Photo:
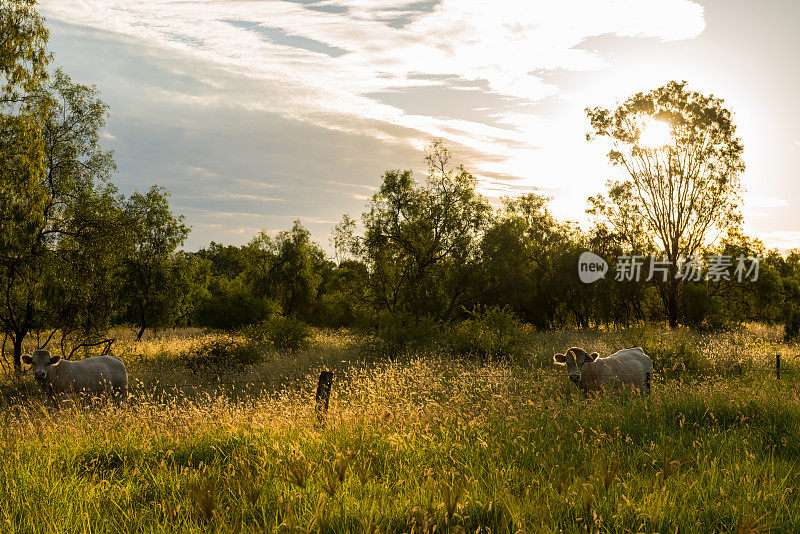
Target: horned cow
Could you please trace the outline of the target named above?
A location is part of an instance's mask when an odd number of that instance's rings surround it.
[[[565,354],[554,354],[554,360],[556,364],[566,366],[569,379],[584,392],[595,391],[610,387],[618,388],[626,385],[635,387],[642,395],[649,395],[653,368],[652,361],[643,351],[640,347],[621,350],[605,358],[600,358],[597,352],[589,354],[581,348],[574,347],[567,350]]]
[[[45,396],[57,407],[70,397],[80,396],[92,398],[106,396],[112,398],[120,405],[127,400],[128,375],[124,363],[117,357],[106,355],[98,356],[76,361],[65,360],[56,355],[52,357],[49,351],[40,349],[33,352],[33,356],[23,355],[23,361],[32,366],[34,377],[41,387]]]

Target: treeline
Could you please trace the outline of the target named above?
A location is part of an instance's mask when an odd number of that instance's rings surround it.
[[[586,233],[575,224],[556,220],[547,208],[547,198],[533,193],[504,199],[498,210],[476,192],[476,179],[460,166],[451,167],[447,149],[436,140],[428,152],[429,174],[423,182],[416,182],[410,170],[385,172],[379,191],[372,197],[359,225],[346,215],[330,237],[338,260],[329,259],[298,220],[291,229],[271,236],[263,232],[242,248],[214,243],[192,255],[207,275],[207,297],[188,319],[199,326],[235,328],[279,314],[290,315],[315,325],[330,327],[355,326],[387,331],[406,326],[405,336],[427,335],[425,325],[462,321],[493,308],[505,309],[525,323],[541,329],[575,326],[619,327],[642,321],[667,321],[659,277],[645,283],[646,271],[640,281],[616,281],[613,273],[589,285],[578,279],[578,258],[587,249],[603,257],[613,269],[619,255],[657,252],[631,243],[629,238],[599,223]],[[745,321],[790,322],[800,303],[800,254],[765,250],[763,244],[732,229],[718,245],[702,251],[702,255],[762,257],[757,280],[737,281],[730,266],[729,280],[686,282],[679,295],[679,323],[696,328],[726,328]]]

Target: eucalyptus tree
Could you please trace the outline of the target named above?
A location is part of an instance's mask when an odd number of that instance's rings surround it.
[[[683,280],[675,277],[680,260],[696,253],[718,235],[739,224],[742,219],[739,210],[741,187],[739,176],[744,170],[742,141],[737,136],[731,112],[719,98],[687,89],[687,82],[672,82],[648,92],[635,94],[611,110],[602,108],[586,109],[592,131],[587,136],[588,140],[600,137],[609,138],[612,147],[608,155],[611,164],[625,170],[627,179],[610,184],[608,195],[591,198],[589,212],[595,214],[615,231],[626,236],[632,245],[662,251],[671,264],[667,281],[658,285],[667,318],[672,327],[678,324],[680,296],[684,286]],[[651,134],[660,129],[666,134],[659,141]]]

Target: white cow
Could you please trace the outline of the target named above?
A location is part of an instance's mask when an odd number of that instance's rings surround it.
[[[117,357],[105,355],[74,361],[62,359],[58,356],[51,356],[49,350],[35,350],[33,356],[23,355],[23,361],[32,366],[35,380],[41,385],[44,394],[55,406],[59,406],[60,402],[77,395],[92,397],[107,396],[112,398],[119,404],[125,403],[127,396],[128,375],[124,363]]]
[[[589,391],[595,391],[609,387],[621,387],[627,385],[635,387],[643,395],[649,395],[653,368],[652,361],[639,347],[621,350],[605,358],[600,358],[598,353],[587,354],[582,348],[572,347],[564,354],[554,354],[554,362],[559,365],[566,365],[569,379],[585,393]]]

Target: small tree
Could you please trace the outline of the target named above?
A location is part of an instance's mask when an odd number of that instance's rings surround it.
[[[180,307],[181,301],[175,293],[178,289],[175,252],[188,236],[189,228],[183,224],[183,216],[174,217],[170,210],[167,191],[154,185],[146,194],[136,192],[127,199],[124,205],[124,216],[127,232],[127,244],[120,274],[123,297],[126,304],[128,318],[138,325],[137,340],[141,338],[147,328],[171,326],[183,311]]]
[[[683,281],[675,277],[679,260],[695,253],[708,242],[712,232],[721,232],[740,223],[739,205],[741,188],[738,175],[744,170],[742,141],[736,136],[731,113],[719,98],[687,90],[685,82],[672,81],[660,88],[632,96],[612,111],[600,108],[586,110],[593,131],[586,138],[608,137],[614,145],[608,156],[611,163],[624,169],[629,179],[610,185],[609,196],[590,198],[589,212],[599,216],[616,231],[625,234],[631,242],[662,249],[672,265],[668,282],[658,286],[671,327],[677,326]],[[645,138],[657,127],[669,130],[669,137],[655,143]]]

